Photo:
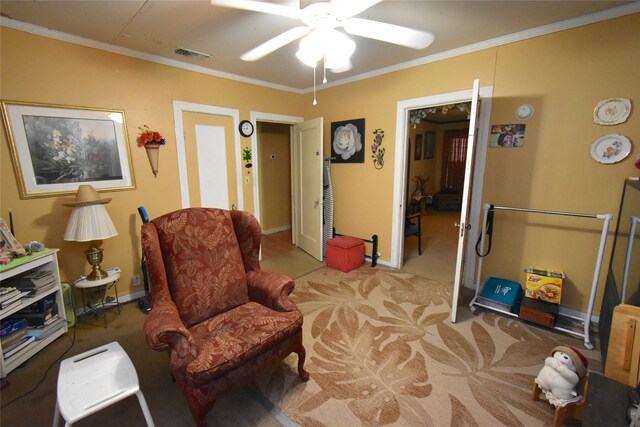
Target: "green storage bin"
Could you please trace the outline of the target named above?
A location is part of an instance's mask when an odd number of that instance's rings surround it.
[[[67,325],[69,328],[74,326],[76,322],[76,315],[74,302],[72,289],[71,285],[67,282],[61,282],[62,289],[62,293],[64,305],[65,314],[67,322]]]

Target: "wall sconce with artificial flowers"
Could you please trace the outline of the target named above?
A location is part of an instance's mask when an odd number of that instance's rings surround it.
[[[149,126],[145,125],[143,127],[139,127],[140,132],[137,138],[138,147],[144,147],[146,151],[148,159],[155,178],[158,173],[159,151],[160,146],[164,145],[166,142],[159,132],[150,130]]]
[[[384,136],[384,130],[378,128],[373,131],[374,137],[374,142],[371,146],[372,155],[374,167],[381,170],[384,165],[384,160],[385,148],[381,148],[380,145],[382,144]]]

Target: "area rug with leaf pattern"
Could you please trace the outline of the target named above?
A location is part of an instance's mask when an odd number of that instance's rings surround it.
[[[375,426],[379,425],[490,426],[497,425],[520,426],[550,425],[554,408],[545,402],[531,401],[532,382],[553,347],[563,344],[582,349],[580,340],[533,326],[493,313],[478,310],[476,314],[454,324],[450,320],[452,285],[394,270],[365,267],[348,273],[323,268],[297,279],[292,298],[303,312],[307,368],[311,375],[309,382],[303,384],[296,375],[297,356],[291,355],[272,373],[262,377],[258,383],[261,393],[294,423],[303,426]],[[599,361],[590,359],[590,367],[600,371]]]

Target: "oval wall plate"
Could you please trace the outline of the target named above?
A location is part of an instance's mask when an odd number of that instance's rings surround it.
[[[602,125],[614,125],[624,123],[630,115],[631,109],[631,101],[626,98],[611,98],[600,101],[594,109],[594,123]]]
[[[591,155],[594,160],[600,163],[607,164],[617,163],[627,157],[631,151],[631,141],[626,137],[619,134],[609,134],[599,138],[592,144],[591,151]]]

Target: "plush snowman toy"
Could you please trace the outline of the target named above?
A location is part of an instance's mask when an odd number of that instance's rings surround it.
[[[586,359],[579,351],[574,348],[565,346],[558,346],[553,349],[550,357],[545,358],[545,364],[536,378],[535,381],[548,396],[561,400],[571,400],[577,396],[575,388],[579,381],[587,372],[588,363]]]

